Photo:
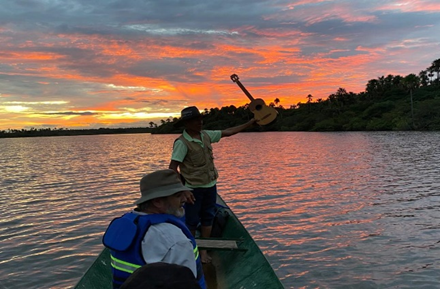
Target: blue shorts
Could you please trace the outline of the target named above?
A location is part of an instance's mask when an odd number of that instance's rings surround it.
[[[196,230],[199,224],[203,226],[212,226],[215,214],[216,207],[217,191],[216,184],[212,187],[206,188],[195,188],[192,192],[196,200],[194,204],[185,203],[185,218],[187,226],[191,230]]]

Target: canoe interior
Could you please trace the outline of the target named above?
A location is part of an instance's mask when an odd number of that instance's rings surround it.
[[[209,253],[213,259],[212,264],[204,265],[205,276],[209,289],[234,289],[238,288],[243,289],[249,288],[256,289],[273,289],[284,288],[282,284],[269,263],[257,245],[244,227],[234,214],[229,209],[224,208],[230,215],[223,232],[222,239],[230,239],[239,240],[239,250],[220,249],[218,250],[210,250]],[[108,249],[104,248],[98,257],[77,284],[74,289],[84,288],[89,289],[100,288],[102,289],[111,288],[111,280],[110,257]],[[223,200],[219,198],[218,203],[224,206],[226,206]]]

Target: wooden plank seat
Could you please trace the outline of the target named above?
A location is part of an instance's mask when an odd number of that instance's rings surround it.
[[[238,242],[240,242],[240,240],[219,239],[201,239],[197,238],[196,241],[197,245],[199,249],[216,250],[244,250],[239,248]]]

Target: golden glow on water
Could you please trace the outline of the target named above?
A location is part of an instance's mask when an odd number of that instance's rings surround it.
[[[438,236],[437,221],[440,216],[435,204],[438,200],[438,164],[439,147],[426,145],[440,142],[440,133],[279,133],[244,133],[225,139],[214,145],[215,161],[220,174],[218,190],[260,246],[287,288],[331,288],[347,286],[358,288],[364,286],[389,288],[409,284],[424,284],[432,289],[440,286],[437,278],[439,267],[432,250],[438,249]],[[1,139],[0,166],[0,204],[2,223],[0,234],[3,250],[0,254],[0,262],[7,278],[1,283],[4,288],[71,288],[91,263],[102,248],[101,241],[102,234],[110,221],[133,207],[133,203],[139,196],[139,180],[145,173],[168,167],[173,142],[177,135],[159,135],[137,134],[39,138]],[[24,275],[22,268],[29,268]]]

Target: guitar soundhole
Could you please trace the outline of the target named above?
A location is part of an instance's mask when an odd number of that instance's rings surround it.
[[[262,109],[262,105],[256,105],[255,107],[257,111],[258,109],[258,111]]]

